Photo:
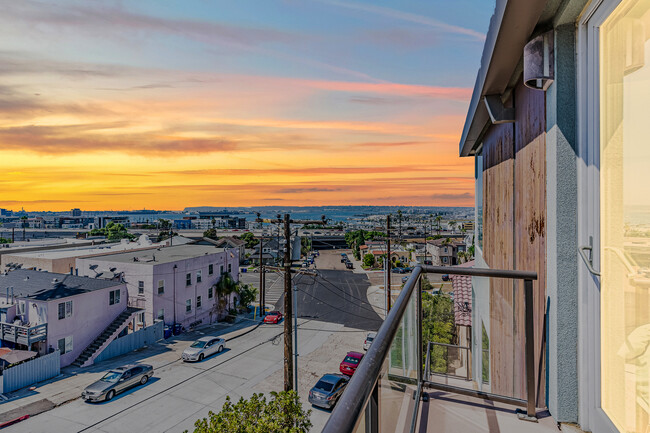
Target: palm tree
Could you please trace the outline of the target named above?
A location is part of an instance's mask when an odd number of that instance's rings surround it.
[[[440,235],[441,227],[441,223],[442,217],[440,215],[436,215],[435,220],[437,224],[437,227],[438,235]]]
[[[220,304],[221,302],[221,298],[225,296],[227,299],[227,310],[230,311],[230,295],[237,290],[237,284],[229,273],[224,273],[219,281],[213,286],[218,298]]]
[[[454,229],[457,223],[456,222],[456,221],[451,220],[453,221],[449,221],[449,225],[452,231],[452,233],[454,233]]]

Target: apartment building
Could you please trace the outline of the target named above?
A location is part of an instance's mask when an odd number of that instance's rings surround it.
[[[87,258],[80,258],[76,261],[79,274],[93,277],[101,273],[103,277],[121,278],[126,282],[131,305],[144,309],[142,319],[144,323],[151,324],[155,319],[162,320],[167,324],[179,323],[188,328],[191,324],[212,323],[225,313],[219,309],[214,285],[219,281],[224,273],[230,273],[237,282],[239,277],[239,249],[226,249],[208,245],[197,245],[187,244],[142,251],[132,251]]]

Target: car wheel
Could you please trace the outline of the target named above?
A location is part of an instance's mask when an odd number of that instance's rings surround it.
[[[107,394],[105,398],[105,401],[109,401],[115,396],[115,392],[114,390],[110,390]]]
[[[224,347],[222,346],[224,345],[220,345],[217,352],[220,353],[222,352]]]
[[[203,361],[204,357],[203,353],[202,355],[201,353],[198,358],[199,363],[200,362]]]
[[[148,380],[148,376],[146,375],[144,375],[141,379],[140,381],[141,385],[145,385],[146,384]]]

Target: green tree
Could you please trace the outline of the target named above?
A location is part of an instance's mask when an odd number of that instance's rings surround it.
[[[455,337],[455,323],[453,302],[451,297],[441,292],[433,295],[427,292],[422,292],[422,311],[423,315],[422,328],[422,336],[424,344],[428,342],[433,342],[449,344],[453,344]],[[446,348],[443,346],[433,346],[431,353],[431,371],[442,373],[447,373],[447,363]]]
[[[311,410],[305,411],[297,394],[293,391],[283,391],[278,393],[271,391],[271,399],[267,400],[263,394],[254,394],[248,401],[242,397],[238,402],[233,404],[228,395],[220,413],[209,412],[208,417],[196,421],[194,433],[307,433],[312,426],[310,419]]]
[[[172,225],[170,220],[163,219],[159,219],[158,222],[159,229],[162,231],[167,231],[171,229]]]
[[[216,283],[214,287],[220,303],[222,297],[224,297],[227,299],[227,303],[226,303],[228,311],[231,309],[231,299],[230,295],[237,291],[237,284],[232,277],[230,273],[227,272],[222,275],[220,280]]]
[[[217,233],[215,229],[214,228],[210,228],[205,231],[204,230],[203,237],[214,239],[218,239]]]
[[[12,243],[11,239],[7,239],[7,238],[0,237],[0,244],[7,244]]]
[[[363,259],[363,265],[367,267],[373,267],[375,264],[375,258],[373,254],[369,253],[365,255]]]
[[[442,217],[440,215],[436,215],[435,220],[437,224],[437,228],[438,234],[439,236],[441,229],[441,223]]]
[[[236,291],[239,296],[239,302],[242,307],[249,307],[253,301],[255,301],[258,291],[255,287],[247,284],[237,283]]]
[[[260,242],[259,240],[255,238],[254,234],[251,232],[247,232],[243,234],[238,238],[246,242],[245,248],[250,249],[252,248]]]

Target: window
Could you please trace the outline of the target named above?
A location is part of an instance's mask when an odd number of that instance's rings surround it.
[[[199,270],[196,273],[196,282],[199,283],[202,281],[202,272],[203,271]]]
[[[210,300],[213,296],[213,289],[214,288],[210,287],[208,289],[208,297]]]
[[[220,274],[223,274],[224,272],[224,268],[222,264],[220,267]]]
[[[191,273],[187,273],[186,276],[186,286],[190,286],[192,283],[192,277]]]
[[[197,296],[196,303],[196,309],[201,308],[201,296]]]
[[[160,320],[164,321],[164,313],[165,313],[164,309],[159,309],[157,313],[157,319]]]
[[[210,275],[214,274],[213,273],[213,264],[209,264],[208,269],[209,276]]]
[[[165,285],[165,281],[163,280],[159,280],[158,283],[158,290],[157,292],[159,295],[164,293]]]
[[[191,312],[192,308],[191,303],[191,299],[188,299],[186,302],[186,312]]]
[[[67,301],[58,304],[58,319],[60,320],[72,316],[72,301]]]
[[[442,259],[443,263],[447,263],[447,257],[443,257]]]
[[[228,273],[232,273],[232,264],[228,264]]]
[[[58,340],[58,347],[61,355],[72,351],[73,349],[73,336],[69,336]]]
[[[143,293],[144,295],[144,281],[138,281],[138,294],[142,295]]]
[[[111,305],[118,304],[120,301],[120,291],[119,289],[117,290],[113,290],[109,292],[109,305]]]
[[[475,159],[475,210],[476,232],[476,242],[481,250],[483,246],[483,175],[484,167],[482,149],[479,150]]]

